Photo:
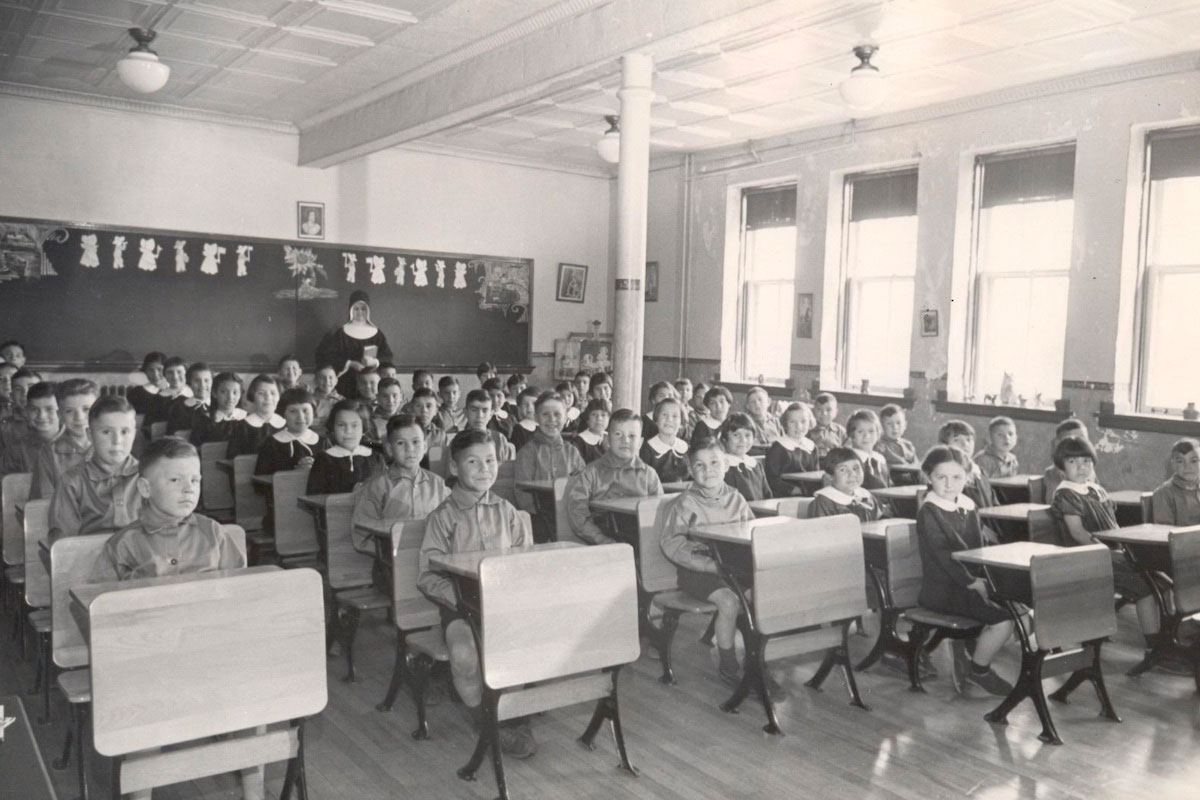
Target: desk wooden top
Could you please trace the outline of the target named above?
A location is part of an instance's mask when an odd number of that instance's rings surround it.
[[[749,501],[748,505],[756,517],[773,517],[779,515],[778,509],[780,502],[789,498],[769,498],[765,499]]]
[[[1026,521],[1030,512],[1047,510],[1051,507],[1047,504],[1027,503],[1012,504],[995,506],[979,509],[978,513],[981,518],[1010,521]]]
[[[234,471],[234,463],[232,459],[222,459],[215,461],[216,468],[226,472],[233,473]]]
[[[364,532],[373,537],[390,539],[393,526],[398,519],[393,521],[372,522],[361,522],[356,524],[356,529],[361,532]]]
[[[335,496],[334,494],[317,494],[313,495],[303,495],[297,498],[298,506],[309,511],[323,511],[326,507],[328,498]]]
[[[480,562],[486,558],[530,552],[564,549],[583,546],[576,542],[550,542],[521,548],[495,549],[434,556],[430,557],[430,566],[434,569],[478,580]]]
[[[1151,496],[1153,492],[1140,490],[1117,490],[1108,493],[1110,498],[1115,505],[1122,506],[1132,506],[1136,507],[1141,505],[1143,498]]]
[[[793,483],[804,483],[819,482],[823,481],[826,474],[823,470],[816,470],[812,471],[784,473],[780,476],[782,480]]]
[[[747,545],[751,544],[754,530],[771,525],[784,524],[789,524],[795,520],[789,518],[776,516],[746,521],[713,524],[696,526],[688,531],[688,535],[694,538],[703,540]]]
[[[4,776],[3,780],[12,797],[20,797],[26,800],[57,800],[57,796],[29,721],[27,710],[17,695],[0,696],[0,706],[3,706],[5,716],[13,717],[16,721],[4,730],[4,739],[0,746],[0,775]],[[9,792],[5,791],[4,796],[9,797]]]
[[[540,480],[516,481],[515,485],[517,489],[533,492],[543,492],[552,493],[554,490],[554,481],[549,479],[542,479]]]
[[[864,539],[885,539],[887,536],[887,530],[891,527],[912,525],[915,524],[915,520],[904,518],[886,518],[878,520],[863,522],[861,524],[862,535]]]
[[[636,515],[638,503],[648,498],[644,496],[634,496],[632,497],[622,497],[598,499],[590,502],[589,507],[593,513],[611,513],[629,515]],[[674,495],[669,493],[662,496],[664,500]]]
[[[1030,561],[1033,556],[1060,552],[1067,548],[1045,543],[1020,541],[981,548],[965,550],[953,553],[952,558],[961,562],[986,566],[1016,569],[1028,571],[1030,567]]]
[[[1096,532],[1092,534],[1096,539],[1107,542],[1113,542],[1139,544],[1149,544],[1167,546],[1170,532],[1180,528],[1176,526],[1147,523],[1116,529]]]
[[[1009,488],[1026,488],[1031,480],[1038,476],[1030,474],[1018,474],[1010,476],[1002,476],[993,477],[988,479],[989,483],[994,487]]]
[[[278,571],[280,567],[273,565],[254,566],[255,567],[213,571],[181,575],[99,583],[82,585],[71,589],[70,593],[73,605],[79,606],[82,610],[87,611],[98,596],[111,591],[126,590],[168,584],[213,580],[239,575]]]
[[[927,486],[919,485],[904,485],[898,486],[885,487],[868,490],[875,496],[884,499],[915,499],[919,494],[928,490]]]
[[[917,464],[891,464],[888,468],[890,473],[914,476],[921,474],[921,466]]]
[[[251,481],[254,485],[269,488],[273,487],[274,480],[273,479],[274,477],[272,473],[271,475],[255,475],[251,477]]]

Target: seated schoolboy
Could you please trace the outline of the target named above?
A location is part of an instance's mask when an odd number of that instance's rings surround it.
[[[780,436],[782,431],[778,420],[770,410],[771,401],[766,389],[761,386],[755,386],[748,390],[745,404],[746,414],[754,425],[754,446],[766,447]]]
[[[358,532],[357,525],[361,523],[390,523],[399,520],[425,518],[449,496],[450,491],[441,477],[419,466],[427,452],[425,431],[414,415],[401,413],[392,418],[388,424],[387,441],[391,457],[391,465],[366,480],[356,499],[353,518],[352,539],[355,548],[365,553],[374,554],[375,550],[371,538]]]
[[[585,371],[577,371],[572,380],[577,408],[582,412],[591,400],[589,395],[590,379],[590,374]]]
[[[507,401],[502,382],[498,377],[487,380],[482,388],[490,397],[492,404],[492,415],[488,426],[498,432],[511,441],[511,435],[512,429],[515,424],[515,417],[508,412],[510,405]]]
[[[497,372],[495,366],[488,361],[484,361],[477,366],[475,374],[480,388],[485,388],[484,384],[497,377]]]
[[[25,366],[26,362],[26,356],[24,347],[19,341],[13,340],[7,340],[0,344],[0,363],[9,364],[19,369]]]
[[[526,443],[532,439],[537,427],[536,412],[536,402],[540,394],[536,387],[527,387],[521,391],[517,397],[516,414],[516,421],[512,428],[510,439],[518,453]]]
[[[940,444],[956,447],[969,455],[975,452],[975,430],[963,420],[951,420],[941,425],[938,431],[938,440]],[[997,505],[998,501],[990,483],[978,466],[972,460],[967,467],[968,479],[964,491],[980,509]]]
[[[248,396],[249,410],[245,417],[234,422],[229,434],[226,458],[231,459],[244,454],[257,454],[263,443],[276,432],[284,428],[285,420],[275,412],[280,398],[277,381],[272,375],[260,374],[251,381]]]
[[[709,413],[705,403],[705,398],[709,390],[713,388],[713,384],[707,381],[702,380],[695,383],[692,398],[690,402],[692,412],[695,418],[704,417]]]
[[[10,391],[10,398],[12,406],[12,416],[23,424],[29,388],[43,380],[38,372],[27,368],[21,367],[11,374],[9,381]]]
[[[235,372],[220,372],[212,379],[211,406],[208,413],[197,417],[192,426],[190,440],[192,444],[198,447],[202,444],[213,442],[229,442],[236,423],[247,417],[247,412],[240,407],[243,391],[242,381]]]
[[[351,492],[362,482],[382,468],[382,458],[370,448],[362,444],[363,434],[357,400],[343,400],[334,406],[328,422],[328,439],[333,443],[315,455],[306,486],[306,494],[334,494]]]
[[[279,403],[285,422],[284,428],[274,433],[260,446],[254,472],[258,475],[268,475],[280,471],[309,468],[313,465],[317,454],[328,447],[327,441],[311,429],[314,403],[307,389],[288,389],[282,395]]]
[[[721,428],[727,417],[732,406],[732,395],[725,386],[716,385],[706,391],[703,400],[706,413],[698,417],[692,433],[692,439],[707,438],[719,438]]]
[[[610,408],[608,402],[601,400],[591,400],[580,417],[581,427],[570,442],[579,452],[585,464],[589,464],[600,458],[607,451],[607,433],[610,415]]]
[[[142,501],[137,488],[138,462],[131,454],[136,430],[136,415],[128,401],[120,395],[106,395],[95,400],[88,411],[88,422],[92,447],[89,458],[65,471],[56,483],[49,507],[49,539],[51,543],[63,537],[114,532],[135,521]]]
[[[426,448],[426,454],[421,461],[421,466],[426,469],[430,466],[428,458],[428,449],[435,447],[444,447],[449,444],[450,438],[442,428],[436,424],[436,416],[438,405],[437,397],[433,390],[428,388],[421,388],[416,391],[409,404],[411,414],[415,417],[425,436]]]
[[[277,377],[281,393],[293,388],[304,388],[302,382],[302,369],[299,358],[289,353],[279,360]]]
[[[771,498],[773,495],[767,481],[764,469],[759,460],[749,455],[750,448],[754,445],[755,431],[754,424],[748,415],[740,412],[735,412],[728,415],[721,429],[720,441],[725,450],[727,469],[725,479],[728,484],[740,492],[747,501]]]
[[[424,388],[436,393],[436,382],[432,373],[426,370],[418,369],[413,372],[411,380],[411,388],[414,393],[418,390]]]
[[[1093,533],[1118,528],[1114,505],[1105,490],[1093,480],[1096,451],[1086,438],[1068,436],[1054,447],[1054,464],[1064,475],[1051,498],[1051,514],[1058,524],[1061,546],[1071,546],[1094,543]],[[1158,608],[1151,589],[1137,571],[1131,567],[1119,549],[1112,552],[1114,586],[1121,595],[1136,600],[1137,617],[1148,648],[1154,645],[1160,636]]]
[[[643,433],[643,439],[648,440],[654,437],[658,431],[653,415],[654,410],[661,401],[674,396],[674,390],[670,383],[665,381],[660,381],[651,386],[648,395],[649,402],[648,411],[642,415]]]
[[[355,377],[355,399],[359,400],[363,422],[364,438],[373,445],[378,443],[375,437],[375,427],[371,419],[372,413],[378,400],[379,386],[382,380],[376,367],[366,367],[358,372]]]
[[[338,378],[336,370],[328,364],[319,366],[314,375],[314,386],[313,397],[315,405],[314,422],[314,428],[325,430],[329,416],[334,405],[345,398],[336,390]]]
[[[784,497],[800,494],[799,486],[783,480],[782,475],[797,472],[815,471],[820,468],[815,444],[807,436],[807,432],[814,422],[811,410],[806,403],[795,402],[790,404],[781,416],[782,434],[768,447],[764,460],[764,471],[773,496]]]
[[[880,437],[880,422],[874,411],[867,409],[859,409],[852,413],[846,424],[847,445],[854,450],[863,462],[864,468],[863,487],[868,490],[892,486],[889,468],[885,458],[874,449]]]
[[[1152,497],[1152,523],[1178,526],[1200,525],[1200,442],[1192,438],[1183,438],[1174,443],[1170,452],[1170,466],[1173,476],[1154,491]]]
[[[145,416],[152,415],[162,399],[160,395],[166,384],[163,374],[166,357],[161,351],[151,351],[145,355],[140,370],[143,379],[140,383],[129,388],[126,395],[136,413]]]
[[[490,424],[493,412],[492,401],[489,393],[481,389],[472,389],[467,395],[464,405],[464,429],[483,430],[490,435],[496,448],[497,456],[502,463],[515,460],[517,453],[515,448],[509,439],[494,429]]]
[[[660,543],[664,556],[677,566],[679,590],[698,600],[710,602],[717,606],[714,635],[718,651],[718,676],[728,685],[737,686],[741,681],[740,668],[734,648],[738,616],[741,612],[741,605],[736,595],[719,576],[716,563],[711,556],[708,546],[690,538],[687,533],[697,525],[749,521],[753,519],[753,514],[743,496],[725,482],[725,455],[718,441],[711,437],[693,441],[688,457],[694,482],[678,496],[667,501]]]
[[[591,400],[600,400],[608,404],[611,413],[612,404],[613,384],[611,376],[604,372],[595,372],[589,378],[589,384],[588,395]]]
[[[573,476],[585,467],[585,462],[577,449],[563,439],[562,433],[565,420],[566,407],[561,397],[555,392],[543,392],[536,400],[535,411],[538,425],[533,435],[516,454],[515,477],[516,482],[539,480],[552,480]],[[536,514],[533,518],[533,533],[536,541],[552,541],[554,537],[547,520]],[[536,507],[532,493],[518,489],[515,494],[517,507],[535,515]]]
[[[687,442],[679,435],[682,422],[682,404],[673,394],[662,399],[655,405],[653,415],[657,432],[653,437],[645,438],[639,454],[640,458],[658,474],[661,482],[666,483],[690,480]]]
[[[365,438],[372,442],[382,443],[386,441],[386,435],[387,425],[390,418],[399,412],[403,404],[403,397],[400,382],[394,378],[384,378],[379,381],[375,405],[371,410],[369,416],[370,429],[364,429]]]
[[[6,426],[4,447],[0,454],[0,476],[15,473],[32,473],[36,465],[41,449],[53,442],[60,432],[56,387],[51,383],[36,383],[28,391],[25,410],[21,426]]]
[[[607,434],[608,450],[599,458],[568,479],[565,498],[570,527],[578,538],[589,544],[603,544],[615,541],[601,528],[591,511],[590,503],[595,500],[620,497],[639,497],[660,495],[664,493],[658,475],[638,457],[641,441],[641,418],[630,409],[619,409],[611,415]]]
[[[911,441],[903,438],[907,425],[906,414],[903,408],[895,404],[888,404],[883,407],[879,413],[882,434],[875,447],[875,451],[883,455],[888,465],[914,465],[918,464],[915,446]]]
[[[850,513],[858,517],[862,522],[882,519],[891,512],[863,487],[863,462],[852,448],[837,447],[830,450],[823,459],[825,471],[831,483],[816,492],[808,508],[807,517],[812,518]]]
[[[989,420],[988,431],[988,445],[974,456],[974,461],[986,478],[1017,476],[1019,470],[1019,463],[1012,451],[1017,441],[1017,433],[1015,422],[1007,416],[999,416]]]
[[[53,494],[61,475],[73,467],[85,462],[93,454],[89,420],[90,409],[99,397],[99,388],[90,380],[76,378],[59,383],[56,390],[58,414],[62,427],[61,432],[39,449],[32,473],[29,499],[49,499]]]
[[[382,380],[386,378],[398,378],[399,376],[398,370],[394,364],[388,361],[383,361],[378,364],[377,370]]]
[[[1061,422],[1056,426],[1055,433],[1051,449],[1051,456],[1059,443],[1066,438],[1078,437],[1090,442],[1089,434],[1085,423],[1078,418],[1072,417]],[[1046,469],[1043,474],[1044,489],[1047,502],[1052,498],[1057,487],[1064,477],[1063,472],[1052,462]],[[1088,480],[1096,482],[1096,477],[1093,471]]]
[[[439,380],[438,385],[439,408],[437,417],[439,425],[450,435],[466,428],[465,413],[458,405],[461,391],[458,379],[451,375],[445,375]]]
[[[674,381],[673,386],[677,398],[681,405],[681,426],[678,435],[686,440],[690,440],[694,427],[696,413],[692,405],[694,394],[694,386],[689,378],[681,378]]]
[[[0,364],[0,423],[13,416],[14,412],[14,406],[11,395],[12,389],[11,378],[19,369],[12,364]]]
[[[430,568],[430,558],[439,555],[501,548],[524,547],[532,544],[531,530],[515,507],[489,490],[496,480],[499,464],[490,438],[483,431],[467,430],[456,435],[450,445],[450,470],[457,480],[447,499],[429,515],[424,539],[420,548],[418,589],[439,606],[453,684],[477,730],[483,728],[482,685],[479,655],[471,628],[459,613],[452,583],[447,576]],[[536,745],[527,720],[519,718],[498,730],[502,752],[521,758],[531,757],[536,751]]]
[[[528,387],[526,376],[518,372],[510,375],[505,384],[506,392],[510,397],[516,397]]]
[[[808,435],[813,441],[817,448],[818,456],[822,458],[832,449],[843,447],[846,439],[846,429],[836,421],[838,410],[838,402],[836,396],[826,392],[817,395],[814,401],[813,408],[815,423]]]
[[[916,527],[923,571],[919,602],[921,606],[941,612],[975,619],[984,625],[969,658],[962,640],[951,640],[956,689],[966,682],[977,686],[994,695],[1007,695],[1013,687],[991,669],[990,664],[1014,631],[1009,613],[990,599],[986,582],[970,573],[963,564],[953,560],[952,554],[960,550],[983,547],[991,543],[981,527],[975,503],[964,492],[971,461],[965,451],[940,444],[931,449],[922,463],[922,469],[929,478],[930,489],[917,514]]]
[[[577,432],[582,409],[577,406],[574,387],[570,381],[562,381],[555,385],[554,390],[562,399],[566,408],[566,421],[564,425],[564,432]]]
[[[167,414],[167,433],[172,435],[181,430],[192,431],[199,425],[203,425],[210,412],[212,387],[214,379],[211,369],[205,362],[195,362],[186,369],[186,381],[191,393],[191,397],[177,397],[169,404]]]

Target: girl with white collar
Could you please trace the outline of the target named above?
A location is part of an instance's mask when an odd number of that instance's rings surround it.
[[[381,457],[370,448],[362,444],[363,432],[359,401],[343,399],[335,404],[330,412],[328,420],[328,431],[333,444],[315,455],[312,468],[307,481],[306,492],[310,495],[348,493],[354,491],[356,487],[383,466]]]
[[[863,462],[853,449],[843,447],[834,447],[824,457],[824,468],[830,484],[817,491],[808,509],[807,517],[812,518],[852,513],[864,522],[877,520],[890,515],[890,508],[880,503],[870,492],[863,488]]]
[[[846,424],[846,435],[847,445],[853,449],[863,463],[864,469],[863,485],[867,490],[891,487],[890,469],[884,456],[875,451],[875,445],[879,442],[881,427],[878,416],[871,409],[858,409],[850,416]]]
[[[811,410],[806,403],[792,402],[781,416],[780,421],[783,432],[769,446],[765,456],[764,467],[769,486],[775,496],[782,497],[800,494],[799,487],[784,481],[782,475],[788,473],[814,471],[820,468],[815,444],[807,436],[807,431],[816,423]]]
[[[259,450],[255,468],[255,475],[266,475],[281,471],[313,467],[316,454],[328,448],[327,441],[311,428],[316,405],[307,389],[290,389],[283,393],[279,403],[283,410],[284,427],[265,440]]]
[[[653,418],[656,434],[644,440],[639,456],[642,460],[656,472],[663,483],[685,481],[690,479],[690,470],[687,456],[688,452],[688,444],[678,435],[682,424],[683,410],[681,402],[672,396],[661,399],[654,405]]]
[[[982,547],[991,543],[982,532],[976,505],[964,492],[971,462],[967,453],[955,447],[941,445],[931,449],[922,463],[922,469],[929,478],[930,490],[917,515],[916,527],[923,569],[922,587],[919,596],[919,605],[932,610],[974,619],[985,625],[968,657],[963,640],[951,640],[956,690],[960,691],[964,683],[973,684],[994,695],[1005,696],[1012,690],[1012,685],[991,670],[992,660],[1013,634],[1013,623],[1007,611],[990,599],[986,581],[976,577],[961,563],[951,558],[954,552]]]
[[[239,407],[243,391],[241,379],[234,372],[220,372],[212,379],[211,404],[209,413],[198,419],[192,428],[191,443],[198,447],[202,444],[212,442],[229,442],[236,423],[246,418],[247,412]]]
[[[582,457],[585,465],[597,460],[607,451],[607,439],[606,435],[610,416],[609,404],[603,400],[591,400],[581,415],[581,422],[583,429],[576,435],[572,441]]]
[[[242,418],[234,422],[229,437],[226,458],[232,459],[239,455],[250,454],[257,454],[264,442],[275,432],[284,428],[284,419],[275,413],[280,398],[277,380],[272,375],[260,374],[251,381],[248,394],[249,412]]]
[[[743,413],[737,412],[728,415],[720,429],[720,441],[727,454],[726,482],[738,490],[747,501],[766,499],[773,497],[763,466],[759,461],[748,454],[755,441],[755,426],[750,417]]]

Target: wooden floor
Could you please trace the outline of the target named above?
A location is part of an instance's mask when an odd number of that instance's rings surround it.
[[[790,694],[780,708],[785,737],[764,735],[761,706],[747,701],[739,714],[723,714],[716,706],[728,693],[717,681],[710,651],[698,643],[702,621],[684,618],[677,640],[677,687],[657,683],[658,663],[646,655],[622,673],[621,698],[626,739],[641,776],[635,779],[619,770],[611,736],[603,730],[592,753],[575,743],[592,710],[582,706],[550,712],[533,721],[540,752],[528,762],[506,762],[512,798],[555,800],[789,798],[969,798],[1173,800],[1200,799],[1200,706],[1191,679],[1155,672],[1135,681],[1123,675],[1141,653],[1131,610],[1125,610],[1116,643],[1106,647],[1104,663],[1113,701],[1125,721],[1118,725],[1097,717],[1096,699],[1086,685],[1077,691],[1070,706],[1052,707],[1064,746],[1043,745],[1037,738],[1040,727],[1029,702],[1016,709],[1006,727],[991,726],[981,718],[995,702],[981,693],[956,697],[945,677],[929,682],[926,696],[909,693],[906,680],[880,666],[857,677],[870,712],[851,707],[836,672],[820,694],[802,686],[816,664],[811,660],[776,661],[773,672]],[[378,618],[365,624],[357,645],[362,680],[354,684],[342,683],[343,660],[330,660],[329,706],[308,728],[308,774],[312,798],[494,798],[497,792],[487,761],[473,784],[458,780],[454,771],[466,761],[472,743],[463,710],[449,701],[430,710],[431,740],[416,743],[410,736],[415,720],[412,703],[404,692],[391,713],[376,712],[392,667],[392,631]],[[0,641],[0,694],[28,690],[33,683],[33,663],[19,664],[5,623]],[[159,790],[155,798],[239,798],[235,778],[222,776]],[[48,761],[59,750],[67,714],[63,703],[55,697],[53,723],[35,730]],[[93,757],[94,797],[107,797],[108,768],[103,758]],[[77,796],[73,768],[53,775],[61,798]],[[275,797],[283,782],[281,764],[268,770],[268,795]],[[997,667],[1007,677],[1015,675],[1015,643]],[[23,794],[0,778],[0,797],[18,799]],[[852,651],[864,654],[871,640],[852,636]],[[949,656],[943,646],[934,661],[946,675]],[[26,704],[35,715],[38,699],[29,697]]]

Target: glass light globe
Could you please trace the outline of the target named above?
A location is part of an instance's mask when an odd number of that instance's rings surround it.
[[[118,76],[125,85],[137,92],[147,94],[156,92],[164,86],[170,76],[170,67],[158,59],[154,53],[135,50],[127,54],[117,65]]]

